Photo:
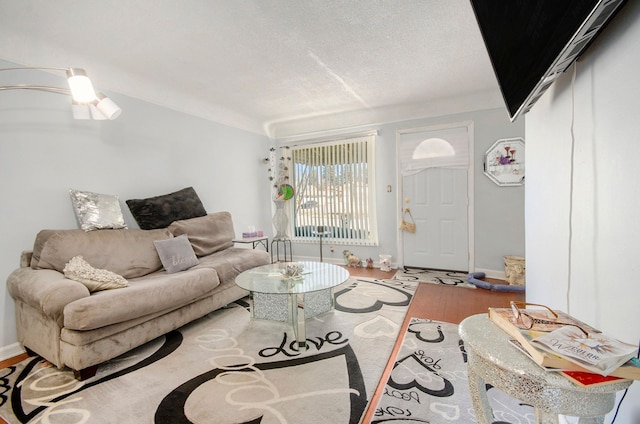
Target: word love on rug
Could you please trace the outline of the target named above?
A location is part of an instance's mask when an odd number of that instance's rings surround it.
[[[459,423],[464,424],[477,422],[469,390],[466,365],[467,358],[464,344],[458,334],[458,325],[416,318],[411,319],[381,399],[375,409],[371,424],[390,422],[397,424],[413,424],[418,423],[441,424]],[[504,424],[535,424],[535,412],[532,406],[525,405],[492,387],[487,393],[494,413],[495,421]]]
[[[399,269],[393,278],[402,281],[414,281],[422,283],[427,283],[475,289],[477,287],[473,284],[468,282],[467,278],[468,274],[460,272],[435,270],[429,269],[405,267],[404,269]]]

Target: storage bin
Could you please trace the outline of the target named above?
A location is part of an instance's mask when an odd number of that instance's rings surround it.
[[[525,258],[517,256],[504,256],[506,282],[510,285],[514,285],[525,286]]]

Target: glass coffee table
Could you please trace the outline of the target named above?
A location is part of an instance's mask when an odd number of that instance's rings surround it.
[[[326,263],[303,261],[301,262],[279,262],[254,268],[243,272],[236,277],[236,284],[252,293],[253,301],[251,312],[253,318],[274,320],[292,323],[300,351],[306,349],[306,341],[305,320],[329,311],[334,308],[333,288],[345,282],[349,277],[349,272],[342,267]],[[284,274],[287,265],[300,265],[302,269],[300,276],[289,277]],[[303,314],[299,314],[299,309],[303,309]]]

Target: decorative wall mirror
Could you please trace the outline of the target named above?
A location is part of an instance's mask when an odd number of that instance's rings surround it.
[[[525,176],[525,150],[524,141],[522,138],[499,139],[484,153],[484,173],[495,183],[500,186],[518,186],[524,184]]]

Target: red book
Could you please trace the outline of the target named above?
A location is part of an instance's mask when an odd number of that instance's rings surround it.
[[[609,375],[610,376],[603,376],[598,374],[579,371],[573,371],[565,370],[560,373],[576,384],[584,387],[591,386],[591,387],[615,382],[624,381],[625,379]]]

